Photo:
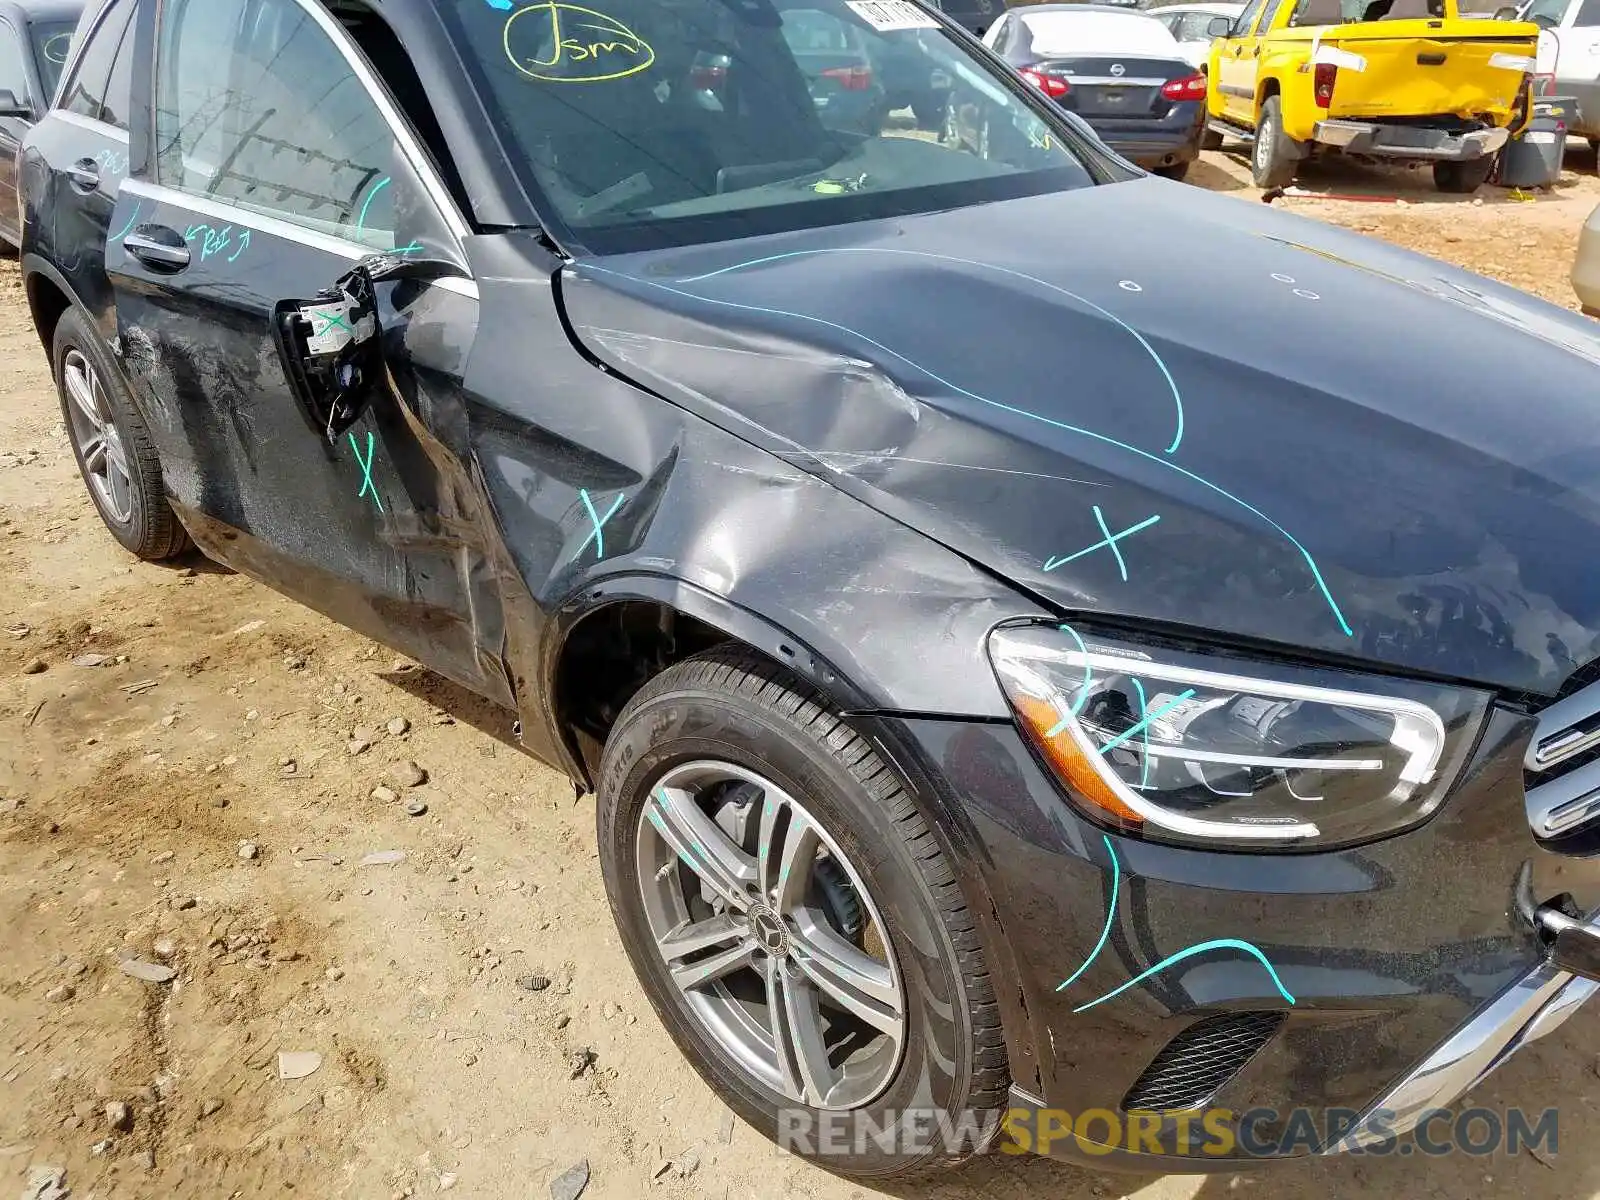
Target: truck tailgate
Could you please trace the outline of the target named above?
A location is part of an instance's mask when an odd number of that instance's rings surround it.
[[[1538,27],[1528,24],[1457,19],[1376,21],[1339,26],[1324,30],[1312,60],[1331,61],[1339,66],[1328,116],[1349,118],[1422,117],[1445,115],[1486,118],[1504,126],[1523,86],[1525,74],[1534,70]]]

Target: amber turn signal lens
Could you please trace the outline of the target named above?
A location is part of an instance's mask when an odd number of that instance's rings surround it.
[[[1048,734],[1059,722],[1058,713],[1052,706],[1031,696],[1017,694],[1012,698],[1026,731],[1059,777],[1070,787],[1079,799],[1098,808],[1125,825],[1136,828],[1142,825],[1143,819],[1120,800],[1072,738],[1063,731],[1053,738]]]

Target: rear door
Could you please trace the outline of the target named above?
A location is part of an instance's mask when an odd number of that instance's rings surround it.
[[[82,38],[68,66],[58,110],[37,128],[29,147],[49,169],[38,208],[43,233],[52,241],[48,256],[61,273],[72,297],[95,320],[108,342],[116,336],[114,300],[106,277],[104,252],[108,237],[118,232],[110,223],[127,172],[134,40],[131,27],[138,8],[150,6],[148,0],[112,0],[82,22]]]
[[[461,482],[460,381],[477,326],[477,287],[462,279],[380,284],[377,304],[391,383],[348,431],[322,429],[291,382],[278,338],[280,302],[309,301],[372,251],[465,262],[460,243],[468,230],[432,159],[346,29],[316,0],[165,0],[141,35],[155,55],[153,111],[141,112],[139,167],[124,189],[107,258],[127,371],[150,413],[174,507],[207,553],[493,697],[510,698],[499,656],[498,602],[487,572],[467,551],[476,518]],[[412,68],[389,34],[388,77]],[[368,9],[361,27],[376,40],[388,31]]]

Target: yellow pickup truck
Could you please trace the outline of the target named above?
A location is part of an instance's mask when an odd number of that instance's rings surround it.
[[[1432,163],[1436,187],[1446,192],[1471,192],[1487,179],[1499,148],[1527,119],[1530,74],[1534,71],[1539,29],[1533,23],[1463,18],[1455,0],[1254,0],[1223,30],[1224,17],[1217,20],[1208,65],[1208,128],[1211,136],[1253,139],[1252,170],[1258,187],[1288,185],[1305,158],[1332,151],[1411,163]]]

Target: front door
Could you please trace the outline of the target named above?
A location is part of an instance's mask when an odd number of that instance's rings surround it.
[[[134,143],[150,149],[122,191],[113,227],[127,231],[107,248],[126,370],[148,408],[174,507],[207,553],[495,698],[508,700],[491,575],[472,551],[477,518],[461,480],[460,380],[477,325],[477,288],[465,280],[389,283],[378,288],[379,316],[389,380],[353,427],[321,427],[291,384],[278,334],[280,304],[312,299],[375,250],[461,262],[463,223],[429,159],[372,75],[358,47],[317,0],[164,0],[153,36],[158,64],[153,114],[142,112]]]
[[[1254,97],[1258,44],[1253,34],[1264,0],[1252,0],[1246,9],[1240,13],[1228,37],[1216,47],[1217,89],[1221,98],[1223,116],[1237,124],[1254,125]]]

